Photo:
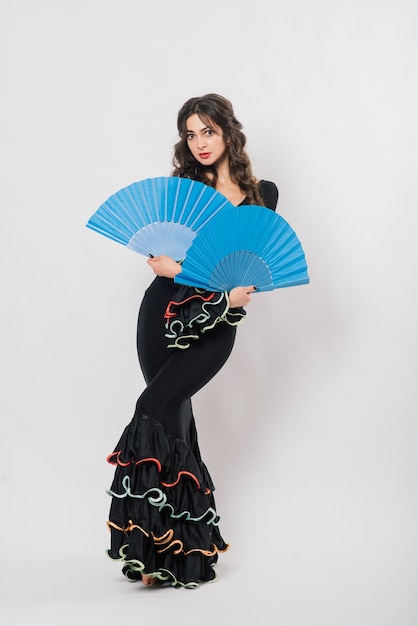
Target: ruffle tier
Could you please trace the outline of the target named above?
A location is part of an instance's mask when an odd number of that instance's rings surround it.
[[[232,326],[236,326],[241,323],[246,315],[244,308],[229,308],[229,294],[225,292],[212,292],[183,285],[168,304],[165,312],[167,347],[172,348],[187,349],[192,341],[198,340],[201,335],[210,330],[220,323],[226,323]]]
[[[113,453],[109,455],[108,462],[116,466],[114,479],[108,494],[113,496],[108,524],[111,534],[111,546],[107,556],[123,563],[123,573],[131,580],[139,580],[143,574],[155,577],[172,585],[190,588],[196,587],[200,581],[210,581],[216,577],[213,567],[217,561],[219,552],[225,552],[228,548],[219,531],[219,517],[216,511],[213,494],[214,486],[207,468],[197,455],[181,440],[168,436],[160,424],[146,416],[134,417],[124,431]]]

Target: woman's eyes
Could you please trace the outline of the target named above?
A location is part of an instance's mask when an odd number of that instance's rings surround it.
[[[187,133],[186,137],[187,141],[190,141],[194,139],[195,138],[195,134],[191,132],[189,133]],[[214,132],[213,130],[208,128],[209,129],[205,129],[204,134],[207,136],[211,136],[215,133]]]

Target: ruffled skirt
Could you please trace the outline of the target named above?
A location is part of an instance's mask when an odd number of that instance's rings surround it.
[[[140,580],[142,573],[172,585],[190,588],[197,587],[200,581],[212,581],[216,576],[213,567],[217,561],[219,552],[225,552],[229,547],[222,538],[219,529],[219,517],[216,511],[213,494],[214,486],[205,465],[183,440],[169,436],[157,421],[141,415],[135,417],[125,429],[114,451],[108,458],[108,462],[116,466],[114,479],[109,494],[112,500],[108,524],[111,534],[111,547],[108,551],[109,557],[123,563],[123,572],[131,581]]]

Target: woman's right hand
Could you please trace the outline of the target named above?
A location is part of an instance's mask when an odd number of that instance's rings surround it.
[[[150,258],[146,261],[151,267],[156,275],[169,278],[173,278],[182,271],[181,265],[178,263],[171,257],[164,255],[159,256]]]
[[[251,294],[255,292],[258,289],[254,286],[250,286],[246,287],[235,287],[229,292],[229,296],[230,308],[234,308],[245,307],[251,300]]]

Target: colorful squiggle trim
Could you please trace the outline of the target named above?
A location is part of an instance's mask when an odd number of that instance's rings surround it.
[[[174,539],[174,530],[172,529],[167,530],[164,534],[159,537],[152,532],[148,532],[137,524],[134,524],[132,520],[128,520],[128,524],[125,528],[121,527],[110,521],[107,522],[107,527],[115,529],[124,533],[132,531],[136,529],[143,533],[147,538],[151,537],[152,538],[157,549],[156,552],[160,554],[173,548],[173,554],[177,555],[182,554],[185,556],[198,552],[208,557],[213,556],[218,553],[225,553],[229,548],[229,544],[225,549],[221,550],[213,543],[213,550],[206,550],[199,548],[195,548],[188,550],[184,550],[184,543],[179,539]]]
[[[127,497],[142,499],[147,499],[149,503],[157,508],[160,512],[164,509],[168,509],[170,512],[170,517],[174,519],[179,519],[183,518],[187,521],[198,522],[203,521],[207,516],[211,516],[206,521],[207,525],[212,524],[215,526],[219,526],[220,518],[213,507],[208,507],[205,513],[198,517],[193,517],[189,511],[184,511],[178,514],[176,514],[172,505],[167,502],[167,497],[160,489],[155,487],[148,490],[142,494],[133,494],[131,490],[130,476],[125,476],[122,481],[122,485],[126,492],[119,494],[110,490],[107,490],[107,494],[113,497],[120,499]]]
[[[119,450],[108,455],[107,462],[112,465],[119,465],[123,467],[127,467],[132,464],[139,465],[146,462],[154,462],[157,466],[159,474],[162,470],[161,462],[157,459],[153,457],[146,458],[136,461],[132,458],[129,462],[124,462],[120,460],[120,456],[123,451]],[[201,490],[202,488],[200,483],[198,479],[195,474],[186,470],[182,470],[178,472],[177,478],[173,483],[161,482],[164,487],[171,488],[179,484],[180,480],[182,476],[187,476],[191,478],[195,483],[198,489]],[[211,493],[211,489],[207,488],[205,490],[205,496]],[[110,459],[116,455],[116,460],[114,461]]]
[[[235,326],[242,322],[245,316],[245,311],[237,312],[230,312],[230,308],[229,294],[226,292],[219,292],[217,300],[215,302],[214,297],[218,292],[212,293],[206,298],[196,290],[196,294],[179,302],[171,301],[168,306],[164,317],[167,319],[165,336],[169,339],[174,341],[168,343],[166,347],[171,348],[187,349],[190,345],[190,340],[198,340],[200,335],[214,328],[219,322],[225,322],[231,326]],[[196,315],[186,322],[179,319],[171,319],[177,317],[177,313],[171,311],[171,307],[183,305],[196,298],[202,300],[201,311]],[[210,311],[210,307],[218,306],[223,304],[223,310],[214,317]],[[195,325],[199,325],[198,330],[192,330]]]
[[[170,301],[167,306],[164,316],[165,319],[169,319],[177,316],[178,314],[171,310],[174,307],[179,307],[193,300],[200,300],[204,302],[208,302],[212,300],[215,296],[215,292],[211,292],[207,297],[203,297],[203,293],[199,293],[197,289],[195,294],[183,300],[178,302],[174,300]]]
[[[141,561],[137,559],[126,559],[126,552],[129,546],[125,545],[121,547],[119,554],[119,558],[115,558],[110,555],[110,550],[106,550],[106,553],[109,558],[114,561],[123,561],[128,566],[131,571],[140,573],[138,574],[149,576],[157,579],[163,582],[169,582],[173,587],[178,586],[182,586],[183,588],[190,589],[198,588],[199,586],[198,582],[184,583],[178,580],[174,574],[170,571],[162,568],[155,572],[145,572],[145,564]]]
[[[162,568],[154,572],[145,572],[145,564],[141,561],[137,559],[127,559],[126,554],[129,547],[128,545],[123,545],[119,551],[119,558],[111,557],[110,550],[106,550],[106,553],[109,558],[114,561],[123,561],[127,567],[128,566],[131,571],[140,573],[138,574],[149,576],[157,579],[163,582],[167,582],[173,586],[180,586],[187,589],[195,589],[199,587],[199,582],[193,582],[185,583],[178,580],[174,574],[169,570]],[[208,582],[213,582],[217,579],[217,575],[214,569],[214,578]]]

